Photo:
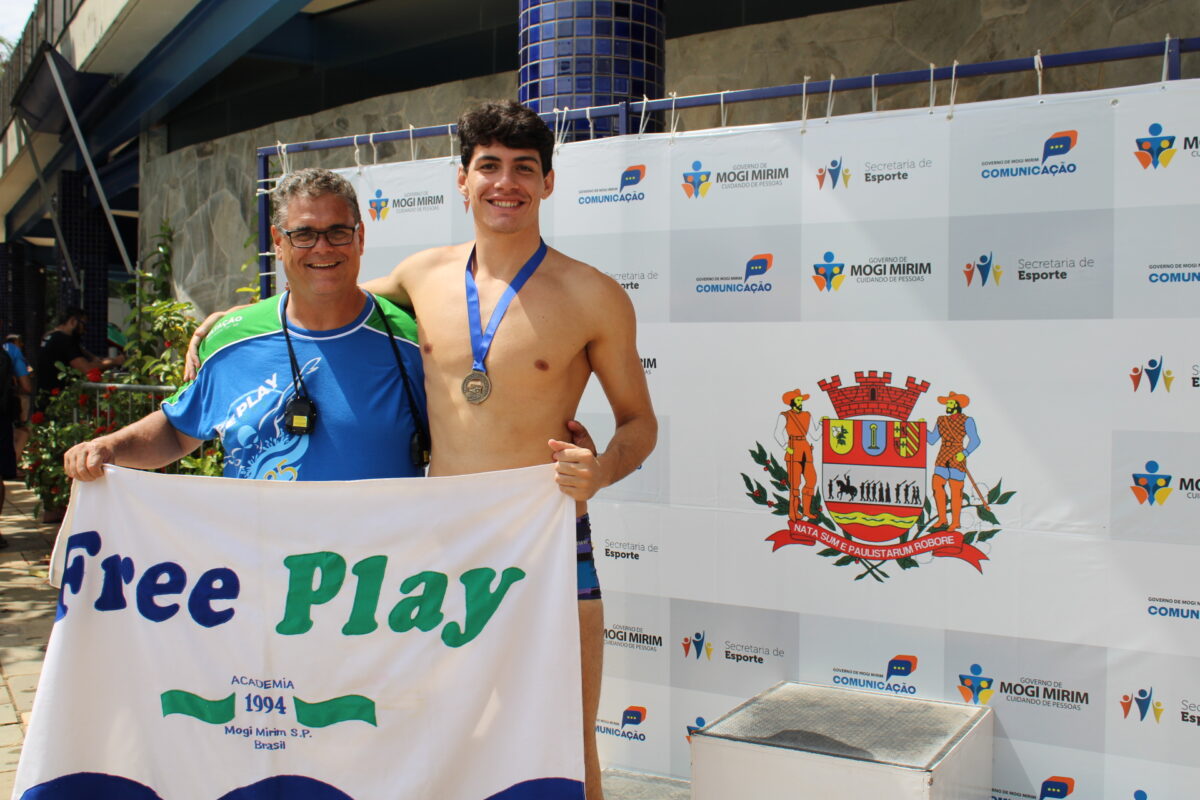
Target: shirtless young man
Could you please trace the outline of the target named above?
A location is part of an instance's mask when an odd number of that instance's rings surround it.
[[[476,241],[423,251],[404,260],[389,276],[364,283],[364,288],[416,310],[433,447],[429,475],[445,476],[524,467],[557,461],[557,483],[575,501],[580,532],[587,532],[586,500],[636,469],[654,448],[658,429],[635,341],[636,323],[633,305],[619,284],[597,270],[551,248],[504,312],[483,362],[491,393],[479,403],[467,400],[468,376],[475,367],[465,277],[470,258],[478,294],[480,328],[486,332],[502,296],[540,245],[539,204],[553,192],[553,134],[536,114],[513,101],[488,103],[466,112],[458,123],[462,160],[457,183],[473,214]],[[603,609],[588,542],[580,544],[580,625],[587,799],[603,798],[594,728],[599,703],[603,646]],[[595,455],[585,431],[572,420],[591,373],[596,373],[614,414],[616,430],[606,449]]]
[[[484,401],[472,404],[464,394],[464,381],[474,364],[464,275],[471,255],[482,329],[487,330],[498,301],[540,244],[539,206],[553,192],[553,134],[535,113],[512,101],[486,104],[465,113],[458,123],[462,160],[457,183],[473,215],[476,241],[423,251],[406,259],[387,277],[368,282],[366,288],[415,309],[424,364],[433,449],[429,475],[442,476],[524,467],[557,460],[557,480],[563,492],[576,500],[576,517],[586,515],[586,501],[602,488],[626,476],[641,464],[656,444],[657,425],[636,345],[636,319],[631,301],[619,285],[598,270],[551,249],[505,311],[483,362],[492,391]],[[603,612],[598,587],[589,593],[582,585],[579,606],[587,774],[586,796],[591,800],[602,798],[594,725],[599,703],[603,638]],[[598,454],[571,442],[580,429],[570,424],[591,373],[598,377],[615,417],[616,430],[606,449]]]

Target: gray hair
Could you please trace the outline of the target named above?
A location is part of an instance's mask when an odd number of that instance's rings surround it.
[[[289,201],[295,197],[315,198],[329,194],[338,195],[345,200],[350,209],[356,224],[362,221],[356,193],[352,185],[342,176],[327,169],[310,167],[297,170],[282,177],[277,183],[271,195],[273,206],[271,221],[276,228],[282,229],[286,221]]]

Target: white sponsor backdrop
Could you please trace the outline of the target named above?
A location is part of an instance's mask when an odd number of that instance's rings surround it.
[[[782,677],[988,704],[998,712],[995,797],[1074,796],[1153,800],[1194,794],[1200,694],[1193,677],[1200,652],[1200,530],[1200,322],[1200,82],[1186,81],[1118,90],[908,111],[756,127],[567,144],[556,154],[557,191],[543,209],[543,231],[553,246],[593,264],[625,286],[639,313],[639,347],[662,425],[658,448],[641,469],[594,502],[593,522],[610,635],[600,741],[607,763],[687,776],[687,726],[716,716]],[[906,416],[934,428],[949,391],[967,395],[981,444],[971,456],[956,557],[929,552],[862,563],[834,548],[798,543],[788,523],[783,393],[799,388],[806,394],[820,502],[840,491],[819,441],[823,416],[886,419]],[[453,187],[453,160],[365,168],[359,181],[362,201],[388,199],[388,216],[368,221],[365,275],[381,274],[417,247],[469,236],[470,216]],[[604,441],[613,425],[600,388],[591,384],[578,414]],[[936,521],[928,510],[903,539],[920,543]],[[935,443],[925,450],[924,494],[931,499]],[[846,539],[826,515],[816,525]]]

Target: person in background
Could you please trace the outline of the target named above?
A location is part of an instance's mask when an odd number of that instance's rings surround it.
[[[22,452],[30,437],[28,425],[33,388],[33,370],[24,359],[24,341],[20,335],[14,333],[7,336],[3,346],[5,351],[12,360],[19,408],[13,422],[13,439],[15,456],[19,464]]]
[[[38,355],[36,371],[37,387],[37,404],[39,408],[44,408],[51,393],[62,388],[65,382],[60,376],[60,364],[85,374],[93,369],[106,370],[124,364],[124,356],[100,357],[89,352],[82,344],[82,337],[87,321],[87,313],[80,307],[68,307],[60,317],[59,324],[43,337]]]

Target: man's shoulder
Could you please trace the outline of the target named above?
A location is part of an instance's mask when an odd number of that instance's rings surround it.
[[[552,248],[548,254],[546,263],[551,269],[547,271],[556,277],[561,291],[600,311],[608,311],[614,304],[623,307],[630,304],[627,293],[617,281],[601,269]]]
[[[474,242],[466,242],[452,245],[440,246],[424,249],[407,257],[395,268],[403,273],[419,272],[423,273],[433,267],[461,263],[464,267]]]
[[[382,296],[373,296],[378,304],[369,317],[367,323],[370,328],[385,333],[389,330],[397,336],[415,343],[417,339],[417,328],[415,320],[408,311]],[[380,310],[386,322],[386,326],[380,321]]]
[[[205,359],[222,349],[238,342],[281,331],[281,322],[278,309],[279,297],[270,297],[249,306],[230,313],[217,322],[203,342],[201,348],[201,358]]]

